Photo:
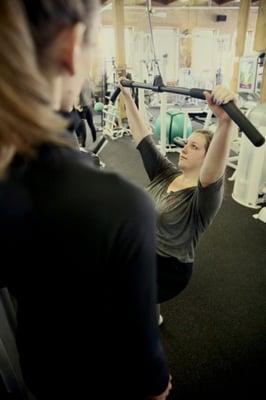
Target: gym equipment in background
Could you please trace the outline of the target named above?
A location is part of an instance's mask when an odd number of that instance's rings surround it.
[[[126,125],[125,127],[119,115],[118,109],[117,108],[110,100],[110,98],[108,98],[109,104],[104,106],[103,111],[104,119],[103,134],[113,140],[117,140],[125,135],[131,135],[130,130]]]
[[[254,218],[257,219],[261,220],[262,222],[266,223],[266,206],[262,207],[260,211],[259,212],[259,213],[253,215]],[[266,192],[265,193],[266,195]]]
[[[184,139],[190,136],[192,132],[192,125],[187,113],[183,112],[182,110],[171,109],[166,112],[166,144],[171,145],[175,143],[174,140],[177,137]],[[159,140],[161,136],[161,120],[159,116],[155,123],[155,137]]]
[[[256,149],[247,139],[245,135],[242,135],[239,157],[235,177],[235,181],[232,196],[235,201],[245,206],[253,208],[259,208],[261,203],[263,203],[266,190],[266,144]],[[260,104],[248,112],[247,116],[250,121],[261,133],[266,139],[266,104]]]
[[[265,57],[265,53],[261,53],[260,55],[256,56],[244,56],[240,58],[239,72],[238,81],[238,93],[246,93],[260,95],[260,88],[262,79],[263,69],[263,65]]]
[[[258,56],[244,56],[240,58],[240,62],[238,80],[238,103],[240,109],[244,115],[248,115],[254,108],[258,106],[260,97],[260,91],[265,53],[262,53]],[[241,134],[238,134],[233,140],[231,144],[231,150],[227,165],[235,170],[233,174],[228,180],[235,181],[236,171],[240,153],[241,141]]]
[[[245,116],[238,108],[232,100],[226,104],[223,104],[222,107],[231,118],[239,127],[245,134],[254,145],[258,147],[263,145],[265,141],[264,137],[257,129]],[[129,87],[136,87],[145,89],[149,89],[153,91],[175,93],[202,99],[205,99],[204,92],[207,90],[195,88],[189,89],[177,87],[172,87],[161,85],[150,85],[132,81],[122,80],[121,82],[122,86]],[[114,103],[121,90],[118,86],[111,97],[110,100]]]
[[[259,66],[258,60],[261,59],[256,56],[244,56],[240,58],[239,72],[238,79],[238,91],[240,104],[239,105],[243,112],[247,111],[255,107],[259,102],[259,90],[260,78],[258,70],[259,70],[258,66]]]
[[[94,111],[98,113],[102,112],[104,107],[104,104],[101,102],[96,102],[94,106]]]

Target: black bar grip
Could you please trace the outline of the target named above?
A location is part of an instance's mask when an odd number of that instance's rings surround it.
[[[189,91],[189,96],[192,96],[190,97],[206,100],[204,93],[205,92],[209,90],[195,88],[191,88]]]
[[[117,98],[121,91],[121,90],[118,86],[112,94],[110,98],[110,101],[114,104]],[[121,80],[120,82],[122,86],[128,87],[132,87],[134,83],[133,81],[125,80]]]
[[[238,108],[233,101],[231,101],[227,103],[222,105],[222,107],[234,122],[239,126],[240,130],[244,132],[251,142],[257,147],[264,145],[265,139],[262,135],[256,128],[248,119]]]
[[[138,86],[142,84],[141,83],[137,83],[133,81],[125,79],[126,80],[121,80],[120,82],[123,87],[133,87],[135,83],[136,87],[140,87]]]
[[[112,94],[110,98],[110,101],[114,104],[121,91],[121,90],[118,86]]]
[[[239,126],[240,130],[244,132],[251,142],[257,147],[262,146],[265,142],[265,138],[261,134],[256,128],[238,108],[232,100],[226,104],[221,105],[222,107],[234,122]],[[210,91],[205,89],[191,88],[192,89],[169,87],[157,87],[132,81],[126,80],[122,80],[121,83],[124,86],[129,87],[133,87],[146,88],[155,91],[169,92],[178,94],[187,95],[199,99],[206,100],[204,92],[209,91],[207,92],[212,93]],[[114,103],[121,90],[118,86],[111,96],[110,100]]]
[[[221,105],[222,107],[234,122],[239,126],[240,130],[244,132],[251,142],[257,147],[264,145],[265,139],[256,128],[248,119],[238,108],[233,101],[228,102],[228,103]],[[205,94],[203,93],[207,91],[203,89],[192,88],[190,91],[190,96],[196,98],[205,99]]]

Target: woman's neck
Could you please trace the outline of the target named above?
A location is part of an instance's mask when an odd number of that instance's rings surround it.
[[[52,79],[48,80],[48,89],[51,95],[51,104],[53,108],[55,111],[59,111],[61,109],[62,97],[62,79],[59,77],[53,77]]]
[[[45,64],[45,62],[43,68],[41,68],[41,72],[45,78],[47,82],[52,105],[52,106],[55,111],[59,111],[61,107],[62,97],[62,78],[54,73],[54,71],[49,70]]]
[[[180,180],[185,183],[184,184],[188,185],[191,184],[191,186],[194,186],[198,184],[199,176],[199,171],[183,171],[182,169],[182,175],[180,175]]]

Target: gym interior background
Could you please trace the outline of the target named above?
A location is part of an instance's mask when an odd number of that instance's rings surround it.
[[[232,145],[226,173],[225,195],[222,207],[215,221],[199,244],[192,281],[180,296],[162,305],[164,323],[160,329],[173,381],[173,389],[168,399],[186,399],[201,395],[207,398],[218,398],[231,395],[255,398],[259,391],[264,392],[266,369],[266,222],[265,210],[266,196],[266,146],[257,149],[236,129]],[[250,118],[262,134],[266,136],[266,72],[265,61],[266,39],[266,1],[188,0],[168,1],[115,0],[102,2],[101,25],[98,38],[100,55],[95,73],[95,83],[93,87],[93,116],[99,143],[103,135],[108,140],[98,151],[102,167],[122,174],[129,180],[144,188],[148,181],[140,157],[131,138],[121,101],[114,105],[108,99],[116,86],[119,74],[127,72],[134,81],[152,83],[155,77],[160,75],[166,85],[179,87],[212,89],[216,84],[225,84],[237,93],[240,109]],[[159,147],[172,160],[176,162],[179,156],[180,146],[169,136],[184,139],[188,134],[188,123],[193,129],[205,126],[215,129],[215,118],[209,114],[204,101],[173,94],[163,95],[140,89],[137,94],[138,105],[153,130]],[[2,292],[0,300],[0,400],[6,386],[14,388],[14,393],[19,393],[22,383],[12,333],[12,307],[6,294]],[[176,122],[161,133],[159,121],[174,113]],[[92,146],[88,127],[87,151]],[[8,378],[3,379],[4,372]]]

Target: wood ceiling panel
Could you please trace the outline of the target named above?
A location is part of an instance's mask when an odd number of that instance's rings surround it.
[[[180,6],[181,1],[175,0],[153,0],[152,3],[153,6],[176,6]],[[222,5],[229,3],[239,6],[240,2],[240,0],[239,1],[229,0],[212,0],[212,2],[213,6]],[[142,5],[146,5],[146,0],[124,0],[125,5],[136,6]],[[193,0],[193,4],[194,6],[202,4],[203,0]],[[101,0],[101,4],[104,5],[110,4],[113,0]],[[254,4],[258,4],[260,0],[252,0],[253,5]],[[187,4],[191,4],[192,2],[191,0],[187,0]],[[183,0],[182,2],[183,6],[185,4],[185,0]],[[206,3],[208,3],[208,0],[206,0]]]

